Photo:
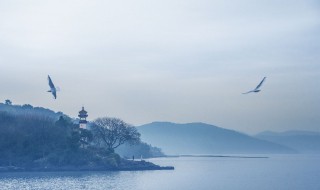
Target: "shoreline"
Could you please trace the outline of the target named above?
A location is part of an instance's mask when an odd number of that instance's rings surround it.
[[[119,166],[114,167],[96,166],[49,166],[39,167],[30,167],[30,168],[14,166],[0,166],[0,173],[11,172],[64,172],[71,171],[69,172],[86,171],[136,171],[140,171],[161,170],[174,170],[174,166],[161,166],[154,164],[150,162],[142,161],[124,161],[126,162],[122,162]]]

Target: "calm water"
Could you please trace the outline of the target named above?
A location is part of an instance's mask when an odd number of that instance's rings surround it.
[[[32,172],[10,173],[0,173],[0,189],[102,189],[163,190],[169,189],[176,190],[182,189],[191,190],[222,189],[267,190],[287,189],[293,190],[295,189],[320,190],[320,155],[270,155],[269,158],[167,158],[151,159],[152,162],[165,166],[170,165],[175,166],[175,170],[171,171],[147,171],[125,172]]]

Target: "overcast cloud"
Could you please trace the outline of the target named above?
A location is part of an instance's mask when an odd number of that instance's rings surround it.
[[[319,86],[320,76],[319,52],[320,48],[320,4],[315,0],[283,0],[255,1],[251,0],[233,1],[192,0],[174,1],[139,0],[135,1],[82,0],[56,1],[37,0],[32,1],[0,0],[0,85],[1,89],[0,100],[10,99],[15,104],[30,104],[49,108],[75,117],[83,104],[87,110],[90,120],[106,115],[121,118],[130,123],[138,125],[154,121],[191,122],[203,122],[252,134],[266,130],[282,131],[287,130],[307,130],[320,131],[320,90]],[[47,74],[61,89],[57,100],[53,100],[48,92]],[[255,87],[264,76],[268,77],[261,93],[245,95],[240,94]]]

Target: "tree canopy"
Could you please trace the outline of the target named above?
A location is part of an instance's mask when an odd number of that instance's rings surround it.
[[[118,118],[103,117],[95,120],[94,121],[92,126],[92,130],[93,134],[96,139],[97,143],[101,146],[105,146],[109,149],[113,150],[126,142],[133,144],[139,142],[140,142],[140,134],[135,127],[129,124]]]

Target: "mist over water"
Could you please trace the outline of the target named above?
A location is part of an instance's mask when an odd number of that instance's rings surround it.
[[[187,190],[200,189],[204,190],[208,189],[258,189],[262,190],[279,189],[304,189],[313,190],[320,189],[320,165],[318,164],[320,160],[320,155],[268,155],[270,158],[226,158],[222,157],[200,158],[189,157],[171,158],[161,158],[151,159],[150,161],[164,166],[171,165],[175,167],[175,170],[165,171],[139,171],[117,172],[34,172],[12,173],[0,173],[0,188],[3,189],[95,189],[106,189],[119,190],[123,189],[142,190],[183,189]]]

